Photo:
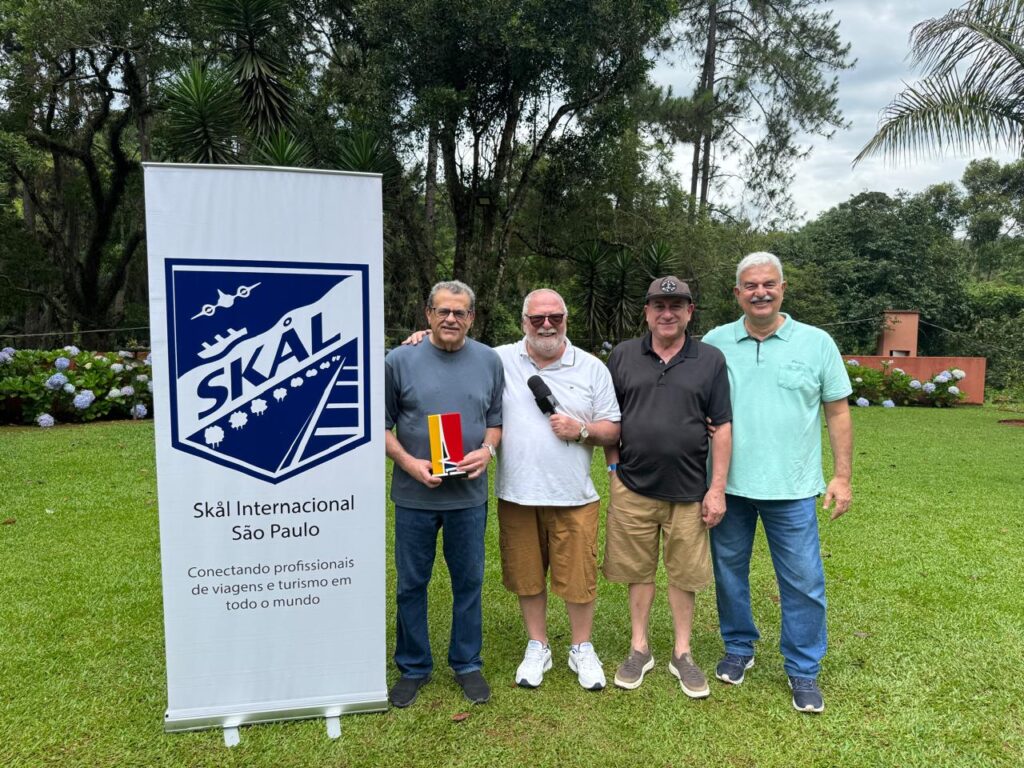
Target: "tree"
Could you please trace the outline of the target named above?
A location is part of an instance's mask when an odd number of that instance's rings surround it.
[[[854,164],[877,154],[909,157],[938,154],[948,146],[965,153],[979,147],[1004,147],[1020,154],[1023,148],[1024,109],[1020,97],[1024,87],[1024,0],[971,0],[941,17],[927,20],[916,25],[910,34],[911,61],[926,74],[920,82],[906,87],[885,109],[877,133],[856,156]]]
[[[964,328],[968,320],[964,245],[954,240],[951,224],[933,206],[930,196],[901,194],[894,197],[878,192],[866,192],[852,197],[778,243],[777,252],[785,264],[791,263],[802,269],[814,268],[824,290],[818,301],[833,305],[836,324],[828,328],[844,353],[873,354],[883,322],[882,313],[888,309],[912,309],[921,312],[920,350],[922,354],[943,354],[957,343],[944,329]]]
[[[1020,281],[1024,278],[1024,160],[1003,165],[990,158],[970,162],[962,175],[962,183],[967,193],[962,202],[964,223],[972,256],[972,270],[975,276],[982,280],[1004,279]]]
[[[28,284],[6,259],[0,266],[3,282],[44,305],[55,322],[85,330],[107,328],[118,323],[124,311],[124,287],[144,237],[142,228],[140,155],[145,160],[149,147],[154,72],[159,72],[168,46],[164,34],[173,29],[166,4],[144,8],[125,0],[100,4],[85,2],[54,3],[32,0],[28,2],[2,4],[6,35],[0,59],[0,88],[5,109],[0,117],[0,162],[18,198],[24,232],[53,265],[56,284]]]
[[[690,180],[691,222],[709,206],[711,186],[720,171],[714,158],[723,154],[742,156],[746,188],[754,203],[769,217],[776,213],[787,219],[791,214],[788,192],[793,165],[810,151],[800,144],[802,134],[830,135],[837,129],[847,126],[838,107],[837,80],[833,72],[851,67],[848,44],[843,44],[830,11],[818,10],[824,0],[779,0],[770,3],[757,0],[691,0],[685,3],[681,17],[686,27],[681,37],[688,53],[699,62],[700,73],[691,101],[695,111],[688,136],[679,139],[693,144]]]
[[[451,274],[474,285],[483,299],[478,324],[486,337],[487,311],[500,301],[516,220],[541,164],[559,137],[582,136],[585,123],[597,114],[600,106],[623,97],[644,82],[651,63],[649,55],[674,8],[672,0],[592,0],[557,4],[540,0],[377,0],[366,7],[372,15],[371,49],[375,54],[369,71],[381,74],[381,88],[391,88],[391,98],[382,107],[399,116],[405,131],[436,136],[445,196],[455,230]]]

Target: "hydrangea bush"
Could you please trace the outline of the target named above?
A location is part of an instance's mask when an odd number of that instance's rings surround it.
[[[894,364],[893,360],[882,363],[882,370],[860,365],[856,359],[850,359],[846,364],[853,391],[849,398],[850,403],[860,407],[879,405],[889,408],[899,406],[927,406],[946,407],[956,405],[965,397],[957,385],[967,375],[960,369],[944,370],[923,381],[910,376]]]
[[[61,422],[86,422],[100,419],[145,418],[152,410],[152,373],[148,356],[144,360],[136,359],[132,352],[94,353],[70,345],[60,350],[17,350],[8,346],[0,350],[0,423],[34,423],[45,428]]]

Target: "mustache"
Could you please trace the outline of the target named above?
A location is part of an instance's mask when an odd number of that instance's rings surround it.
[[[750,300],[750,304],[761,304],[770,303],[773,301],[773,297],[769,296],[763,296],[761,297],[755,297]]]

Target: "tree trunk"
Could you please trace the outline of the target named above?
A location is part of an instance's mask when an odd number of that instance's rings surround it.
[[[701,215],[706,211],[711,169],[710,160],[715,106],[714,99],[714,92],[717,46],[717,0],[709,0],[709,31],[704,66],[704,85],[710,101],[708,116],[704,129],[702,156],[700,201],[699,208]]]

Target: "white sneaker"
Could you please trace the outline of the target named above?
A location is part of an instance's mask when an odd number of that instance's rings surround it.
[[[576,646],[572,646],[569,653],[568,664],[571,670],[577,673],[580,685],[585,689],[595,691],[605,688],[606,680],[601,662],[590,642],[585,642]]]
[[[544,673],[552,668],[552,656],[550,648],[535,640],[529,640],[523,659],[516,672],[516,681],[519,686],[530,688],[536,688],[542,683]]]

